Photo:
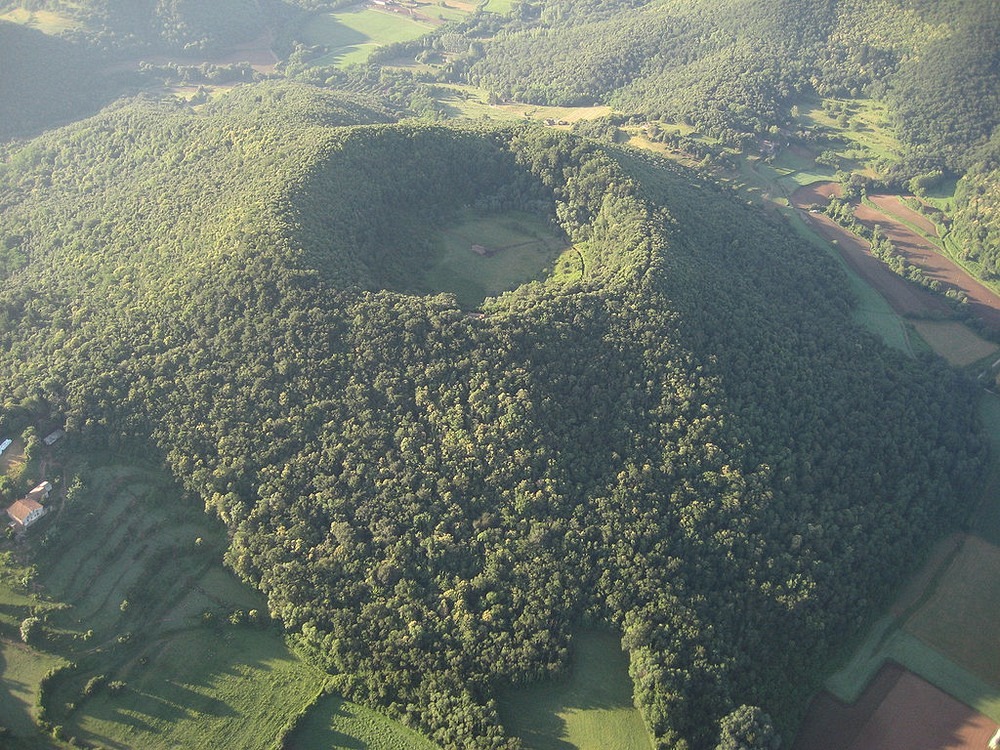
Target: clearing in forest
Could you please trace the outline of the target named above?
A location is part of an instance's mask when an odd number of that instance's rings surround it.
[[[384,45],[417,39],[433,29],[433,24],[428,19],[403,13],[375,9],[365,6],[356,6],[331,13],[317,13],[310,16],[300,27],[299,34],[305,44],[327,47],[329,53],[309,63],[316,66],[329,65],[345,66],[366,61],[372,52]]]
[[[585,632],[574,637],[571,673],[565,682],[542,684],[505,692],[499,699],[499,711],[504,724],[511,733],[521,738],[527,750],[652,750],[652,743],[643,719],[633,704],[633,685],[628,673],[628,656],[622,652],[619,638],[609,633]]]
[[[521,211],[496,215],[469,213],[460,221],[440,231],[434,243],[441,249],[430,263],[414,291],[425,293],[453,293],[465,309],[478,307],[486,297],[493,296],[549,274],[568,246],[568,241],[545,219]],[[570,257],[568,274],[572,272],[573,259]]]

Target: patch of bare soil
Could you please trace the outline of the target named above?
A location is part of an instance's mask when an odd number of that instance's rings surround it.
[[[878,224],[900,254],[910,263],[920,268],[929,278],[938,280],[944,287],[960,290],[968,296],[968,305],[974,316],[978,318],[988,327],[1000,332],[1000,296],[975,279],[957,264],[937,250],[930,242],[897,219],[865,203],[856,208],[855,217],[870,228]]]

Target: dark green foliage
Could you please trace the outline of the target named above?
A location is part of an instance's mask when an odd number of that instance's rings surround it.
[[[82,46],[18,25],[0,21],[0,141],[36,133],[47,127],[68,122],[93,114],[122,91],[122,83],[105,74],[96,55]],[[5,271],[5,266],[19,261],[4,254],[12,248],[0,244],[0,275]]]
[[[35,10],[51,10],[74,19],[81,25],[69,35],[85,41],[88,45],[107,52],[167,49],[178,51],[201,51],[221,49],[259,37],[264,30],[265,3],[254,0],[75,0],[31,0],[20,4]]]
[[[160,454],[184,486],[229,526],[228,564],[267,593],[270,609],[349,697],[386,706],[446,747],[510,748],[490,697],[496,686],[542,679],[565,670],[571,630],[585,620],[622,631],[640,707],[662,746],[714,747],[720,719],[745,702],[786,717],[802,706],[817,666],[911,565],[940,525],[960,516],[983,457],[965,385],[933,362],[911,362],[884,349],[849,323],[849,301],[832,262],[797,244],[783,226],[666,165],[537,128],[459,130],[415,125],[325,126],[351,116],[378,119],[379,112],[302,88],[244,89],[203,114],[139,101],[17,149],[3,174],[0,237],[17,237],[28,264],[11,271],[0,289],[0,376],[12,401],[33,401],[65,416],[67,431],[120,448]],[[447,296],[421,297],[398,291],[429,251],[426,232],[468,206],[497,211],[515,208],[553,217],[585,259],[587,273],[571,286],[537,281],[488,302],[472,317]],[[279,100],[305,112],[273,116]]]

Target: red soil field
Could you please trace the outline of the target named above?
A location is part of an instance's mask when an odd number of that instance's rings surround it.
[[[825,691],[816,696],[811,703],[804,721],[792,745],[790,750],[846,750],[864,727],[866,722],[898,682],[905,670],[896,663],[889,662],[882,667],[856,702],[849,705],[840,701],[831,694]]]
[[[993,330],[1000,330],[1000,296],[973,278],[963,269],[936,249],[932,244],[898,220],[864,203],[855,208],[855,217],[865,225],[871,227],[878,224],[899,252],[910,263],[921,268],[926,276],[939,281],[947,287],[961,290],[968,295],[968,304],[974,315]]]
[[[973,314],[993,330],[1000,331],[1000,296],[973,278],[963,269],[941,253],[929,242],[897,219],[866,204],[856,206],[855,214],[858,220],[870,227],[877,224],[910,264],[920,267],[928,277],[940,281],[945,287],[961,290],[968,296],[968,305]],[[805,214],[807,220],[818,233],[830,241],[836,240],[844,258],[858,274],[881,293],[900,315],[949,317],[951,310],[943,299],[904,280],[868,253],[868,243],[858,238],[822,214]],[[803,211],[813,204],[825,204],[830,195],[840,195],[840,186],[834,183],[819,183],[797,189],[791,196],[792,204]],[[905,210],[926,222],[925,218],[907,208],[892,196],[874,196],[872,200],[900,213]]]
[[[870,255],[868,243],[837,224],[825,215],[804,212],[807,207],[815,203],[825,205],[830,195],[839,194],[839,185],[832,183],[820,183],[797,189],[791,197],[792,204],[802,210],[805,220],[816,232],[829,241],[837,243],[842,256],[858,275],[883,295],[898,314],[920,317],[950,317],[953,311],[944,299],[909,282],[893,272],[879,260]]]
[[[930,236],[938,237],[937,228],[933,222],[925,216],[904,204],[898,196],[890,195],[875,194],[867,196],[871,201],[886,213],[902,219]]]
[[[997,727],[996,723],[954,699],[914,674],[893,663],[888,663],[881,670],[857,702],[850,706],[841,703],[827,693],[823,693],[814,700],[792,750],[984,750]]]

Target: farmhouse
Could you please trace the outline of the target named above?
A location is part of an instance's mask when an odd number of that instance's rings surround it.
[[[39,519],[45,514],[46,510],[44,506],[29,497],[25,497],[9,506],[6,511],[9,517],[12,519],[11,526],[18,530],[28,527]]]
[[[52,485],[47,481],[43,481],[28,493],[25,499],[29,499],[37,503],[47,500],[52,490]]]
[[[51,446],[56,442],[66,433],[61,429],[57,429],[45,437],[43,441],[46,446]]]

